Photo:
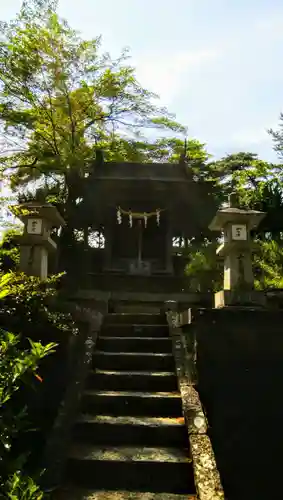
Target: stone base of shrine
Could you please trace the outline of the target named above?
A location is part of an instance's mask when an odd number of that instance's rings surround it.
[[[80,289],[71,294],[71,299],[82,304],[86,307],[94,308],[102,312],[124,312],[139,313],[137,312],[158,313],[165,308],[163,304],[174,301],[177,305],[179,311],[187,310],[191,306],[212,308],[212,295],[209,293],[158,293],[107,291],[92,289]]]
[[[235,291],[229,290],[222,290],[215,293],[214,298],[214,302],[215,308],[222,308],[226,306],[236,306],[265,307],[266,303],[266,297],[265,293],[261,291],[249,290],[239,290]]]

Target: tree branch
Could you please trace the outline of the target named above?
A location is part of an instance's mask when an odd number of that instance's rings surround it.
[[[7,168],[7,169],[11,169],[28,168],[38,168],[36,164],[37,164],[38,160],[38,159],[36,156],[32,163],[28,164],[24,164],[16,165],[8,167]]]
[[[53,139],[56,152],[59,156],[59,153],[60,155],[57,143],[56,134],[56,126],[54,122],[53,112],[52,103],[52,96],[50,90],[50,89],[46,83],[43,72],[42,70],[42,75],[45,86],[45,89],[48,95],[49,104],[50,108],[50,113],[49,118],[51,122],[52,132]]]
[[[71,150],[72,148],[72,152],[74,152],[75,146],[75,123],[73,119],[72,107],[69,93],[67,88],[65,84],[64,86],[65,90],[65,96],[67,101],[68,107],[68,113],[71,124],[71,131],[72,145]]]

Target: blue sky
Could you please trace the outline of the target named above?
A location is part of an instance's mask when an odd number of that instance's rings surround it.
[[[176,115],[177,119],[188,127],[189,135],[206,143],[209,151],[219,158],[229,152],[244,151],[256,152],[264,159],[276,162],[276,156],[272,149],[272,142],[266,131],[270,127],[277,127],[279,113],[283,108],[283,0],[63,0],[59,0],[59,14],[66,18],[71,26],[81,31],[83,37],[90,38],[101,34],[103,38],[103,49],[117,55],[123,47],[129,47],[132,55],[132,63],[136,67],[138,79],[143,85],[159,94],[163,105]],[[21,4],[21,0],[4,0],[0,6],[0,19],[8,19],[14,16]]]

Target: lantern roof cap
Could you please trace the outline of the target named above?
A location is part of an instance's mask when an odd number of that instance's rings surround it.
[[[27,202],[17,205],[10,206],[9,208],[13,215],[17,217],[22,221],[25,222],[26,219],[32,217],[37,217],[46,220],[51,223],[53,227],[59,227],[65,225],[65,221],[55,206],[48,203],[45,203],[34,201],[30,202]]]
[[[253,229],[257,228],[260,223],[263,219],[267,213],[263,212],[254,210],[247,210],[234,207],[226,207],[228,208],[219,209],[210,224],[208,228],[212,231],[220,231],[229,223],[236,223],[240,224],[242,223],[248,225],[249,229]]]
[[[210,224],[208,228],[212,231],[220,231],[229,223],[246,224],[250,230],[257,228],[259,224],[266,214],[264,212],[253,210],[240,208],[240,203],[239,196],[237,192],[230,192],[228,199],[228,205],[218,210],[216,214]]]

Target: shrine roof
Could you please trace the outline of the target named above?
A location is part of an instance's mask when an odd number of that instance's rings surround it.
[[[96,179],[107,180],[139,180],[180,182],[189,181],[191,180],[186,164],[178,163],[139,163],[129,162],[105,162],[100,165],[95,166],[90,176]]]
[[[166,210],[170,215],[172,227],[176,234],[180,234],[185,231],[189,234],[196,234],[200,226],[205,233],[211,218],[211,214],[217,210],[213,194],[211,193],[212,185],[202,180],[195,180],[190,166],[183,162],[177,163],[156,163],[102,162],[94,164],[89,176],[84,179],[83,188],[81,192],[82,200],[77,206],[75,217],[79,228],[81,221],[102,226],[108,224],[112,216],[115,220],[117,207],[128,209],[138,212],[151,212],[158,208]]]

